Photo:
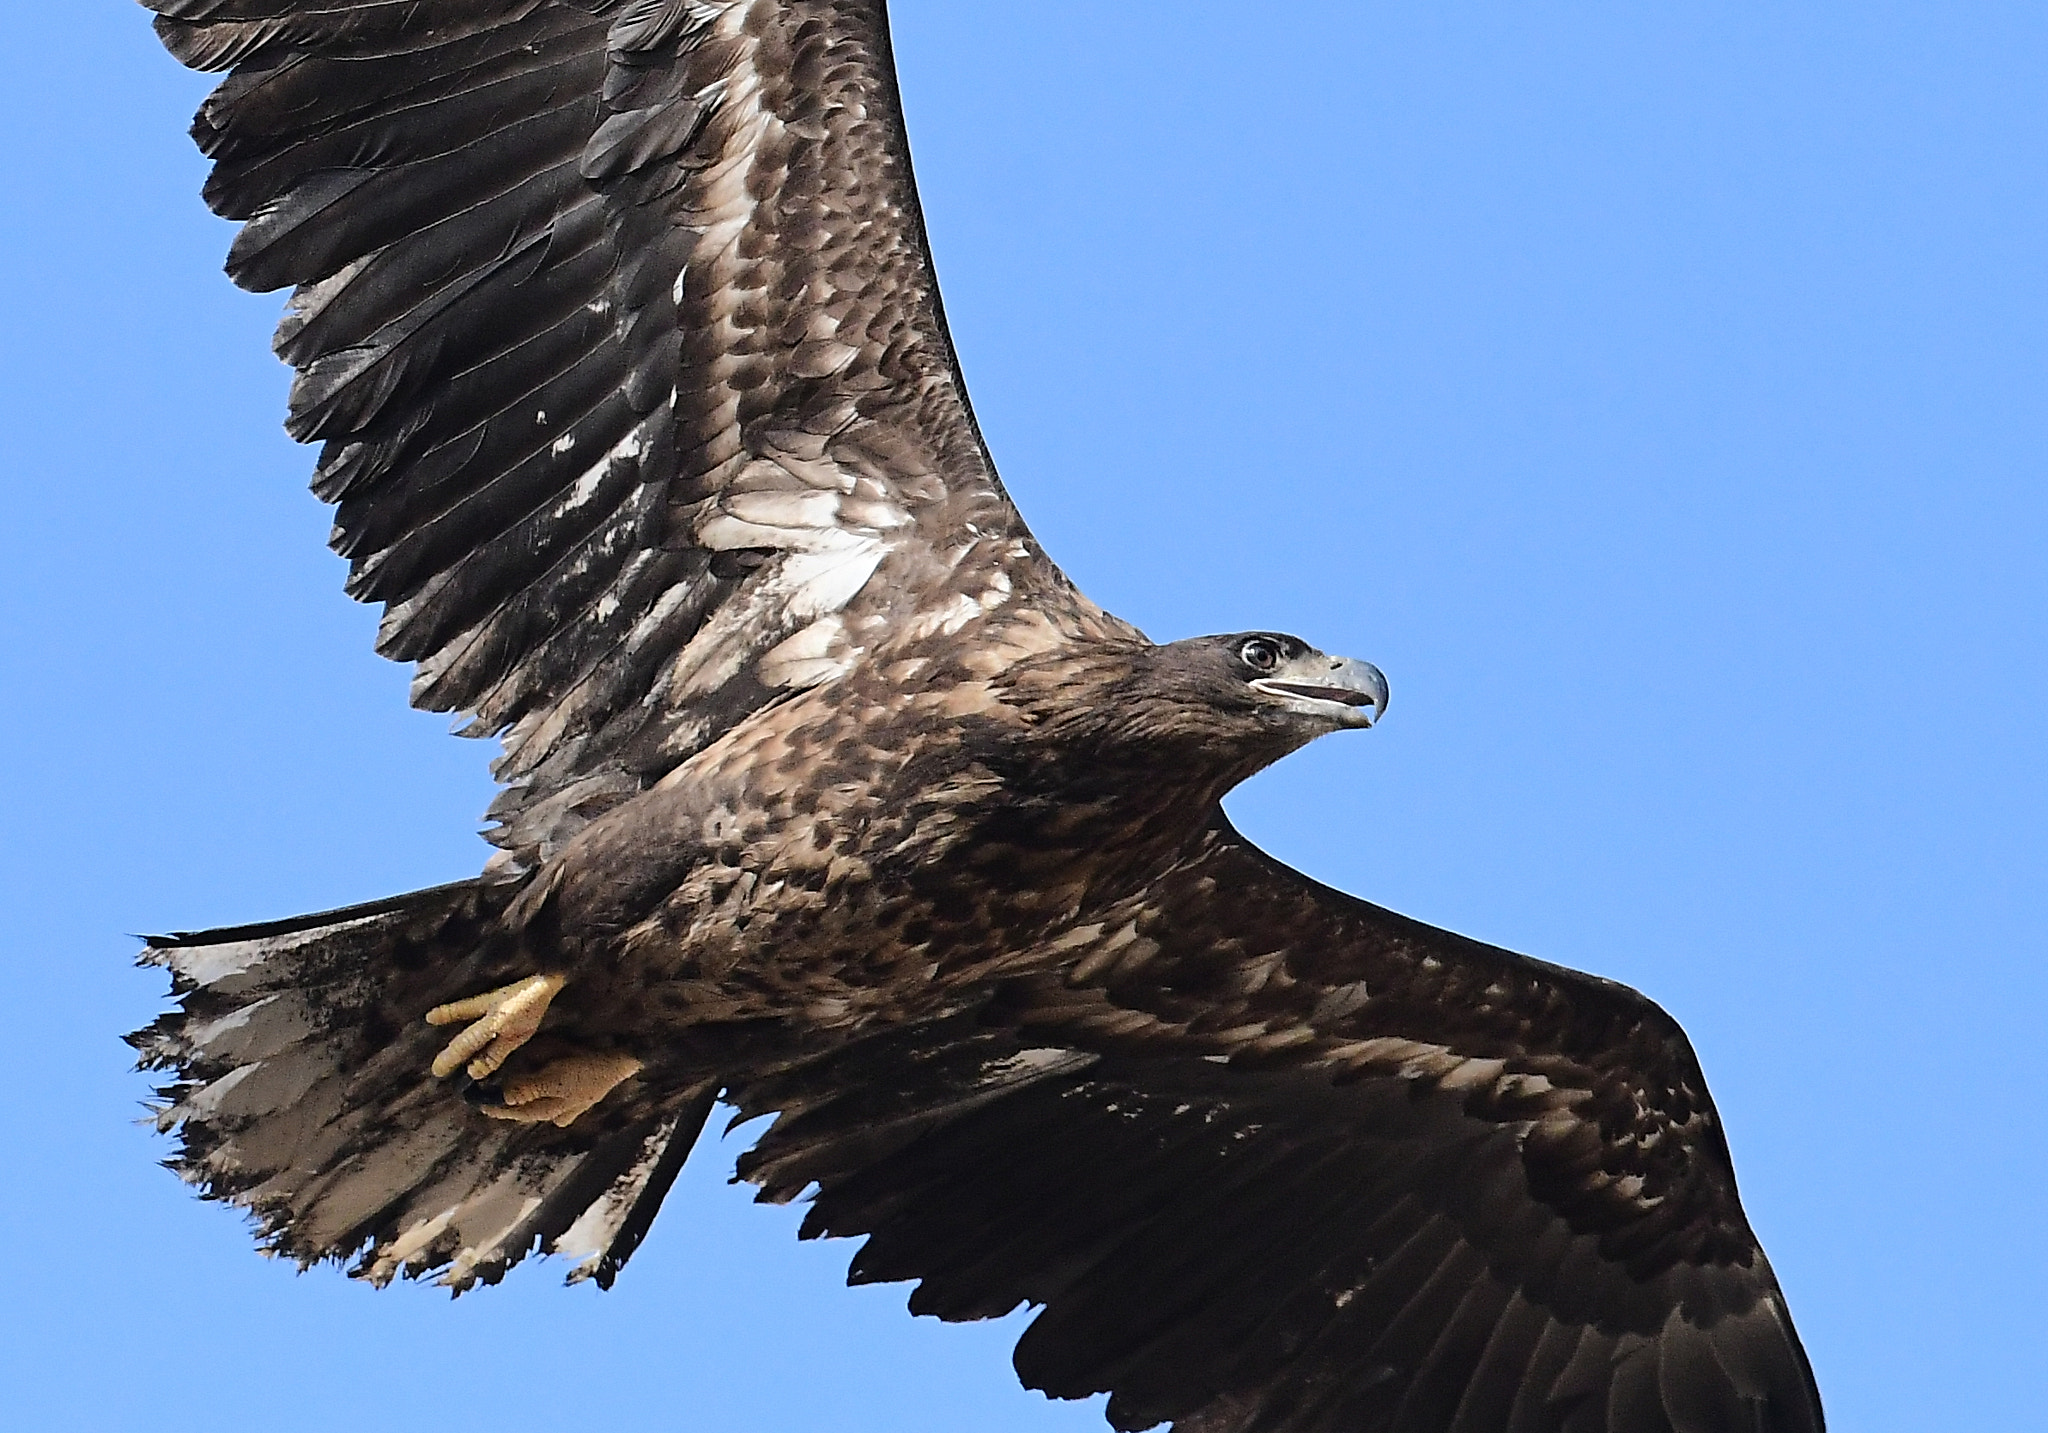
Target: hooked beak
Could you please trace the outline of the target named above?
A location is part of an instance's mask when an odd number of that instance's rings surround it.
[[[1339,727],[1369,728],[1386,710],[1390,691],[1385,676],[1370,663],[1311,652],[1281,666],[1273,674],[1250,683],[1257,690],[1280,699],[1293,711],[1326,718]]]

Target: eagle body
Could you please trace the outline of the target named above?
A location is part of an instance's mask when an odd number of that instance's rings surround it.
[[[357,597],[383,606],[379,650],[416,666],[413,700],[502,743],[488,857],[477,878],[347,909],[151,940],[143,959],[170,971],[177,1007],[134,1035],[183,1179],[249,1213],[269,1250],[373,1281],[432,1275],[460,1294],[541,1251],[608,1287],[641,1241],[716,1102],[774,1120],[738,1167],[765,1200],[810,1199],[804,1234],[863,1237],[851,1279],[914,1281],[913,1311],[957,1320],[1039,1309],[1015,1356],[1024,1382],[1060,1398],[1106,1393],[1113,1427],[1232,1433],[1819,1433],[1821,1404],[1781,1290],[1741,1208],[1725,1132],[1681,1027],[1627,987],[1457,936],[1322,886],[1254,848],[1221,812],[1231,787],[1309,741],[1383,716],[1386,678],[1286,634],[1252,631],[1157,644],[1084,597],[1034,542],[983,445],[946,328],[914,188],[881,0],[144,0],[179,60],[229,73],[195,122],[215,210],[243,223],[228,270],[245,287],[292,290],[277,349],[296,371],[288,429],[323,446],[315,477]]]
[[[1016,644],[960,660],[925,642],[828,693],[810,693],[752,716],[661,783],[590,822],[533,873],[506,883],[487,947],[496,958],[457,977],[474,985],[538,964],[572,977],[550,1014],[553,1031],[581,1042],[627,1048],[704,1080],[730,1076],[728,1048],[815,1052],[877,1028],[946,1016],[987,1003],[1000,982],[1029,975],[1064,982],[1107,928],[1134,919],[1150,888],[1210,836],[1227,789],[1305,740],[1307,731],[1225,719],[1195,696],[1215,643],[1178,649],[1109,636],[1023,654]]]

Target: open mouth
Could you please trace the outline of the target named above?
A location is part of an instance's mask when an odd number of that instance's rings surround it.
[[[1387,681],[1377,668],[1368,663],[1311,652],[1250,684],[1254,689],[1285,704],[1295,712],[1336,727],[1364,728],[1374,725],[1385,710],[1388,694]]]
[[[1337,703],[1348,706],[1373,706],[1376,702],[1371,694],[1351,688],[1319,686],[1299,683],[1268,680],[1255,683],[1262,689],[1313,700]]]

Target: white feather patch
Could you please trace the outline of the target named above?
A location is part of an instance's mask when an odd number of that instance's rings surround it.
[[[386,918],[382,915],[374,915],[282,936],[204,946],[164,948],[151,954],[151,962],[168,966],[175,974],[199,986],[213,986],[231,978],[256,972],[266,961],[318,942],[324,943],[338,934],[372,925]]]
[[[675,1134],[678,1121],[670,1118],[649,1138],[632,1166],[610,1186],[608,1190],[582,1212],[554,1243],[554,1252],[579,1260],[568,1276],[568,1282],[577,1284],[595,1275]]]
[[[835,615],[829,615],[807,625],[759,658],[758,672],[763,683],[787,687],[804,687],[835,679],[850,669],[855,653],[848,644],[844,623]]]
[[[950,602],[934,610],[918,614],[906,627],[905,635],[912,638],[922,638],[937,634],[950,635],[957,633],[969,623],[982,617],[985,610],[979,601],[963,594],[955,596]]]
[[[843,609],[864,587],[885,556],[885,544],[873,537],[856,538],[847,533],[850,540],[841,550],[803,552],[792,555],[782,566],[772,585],[788,594],[787,611],[800,618],[814,618]]]
[[[635,461],[644,453],[648,434],[645,423],[630,430],[616,445],[580,476],[569,492],[554,506],[553,515],[563,516],[586,504],[621,463]],[[566,439],[573,448],[574,438],[570,437]],[[557,443],[556,451],[566,451]]]
[[[742,491],[729,494],[721,504],[726,514],[740,523],[778,529],[827,529],[840,527],[840,497],[835,493],[801,489],[797,490]]]

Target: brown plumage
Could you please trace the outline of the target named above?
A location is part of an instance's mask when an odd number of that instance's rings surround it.
[[[1016,1355],[1024,1380],[1061,1398],[1108,1391],[1114,1426],[1237,1430],[1819,1430],[1820,1406],[1779,1290],[1742,1214],[1714,1105],[1679,1027],[1635,992],[1426,927],[1317,885],[1249,847],[1220,814],[1225,791],[1307,741],[1385,710],[1380,674],[1275,633],[1153,644],[1082,597],[1037,549],[982,447],[947,339],[908,166],[881,5],[873,0],[148,0],[179,59],[233,72],[198,119],[216,209],[246,221],[229,269],[250,287],[298,286],[278,346],[298,370],[291,431],[326,444],[317,475],[357,597],[385,604],[382,650],[419,665],[416,700],[504,738],[492,858],[479,879],[342,912],[151,942],[181,1006],[138,1035],[187,1179],[254,1212],[269,1245],[305,1263],[352,1258],[365,1278],[437,1272],[459,1292],[543,1248],[607,1284],[637,1245],[716,1099],[778,1119],[740,1168],[772,1200],[816,1192],[806,1233],[866,1235],[853,1278],[919,1280],[912,1308],[955,1319],[1044,1305]]]

